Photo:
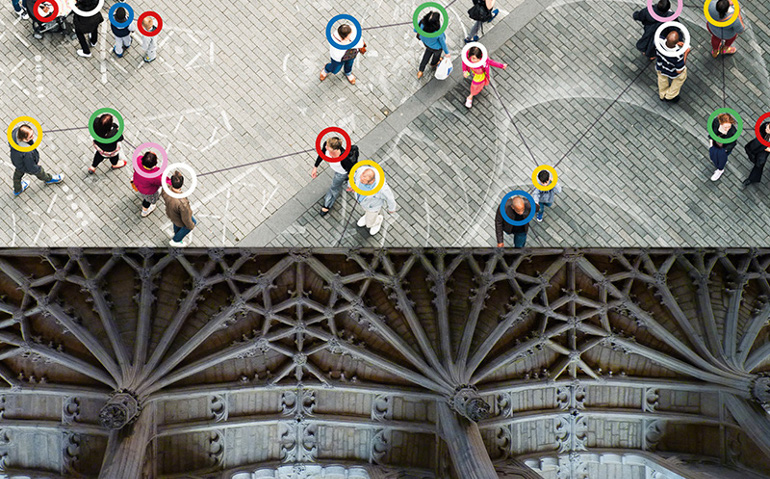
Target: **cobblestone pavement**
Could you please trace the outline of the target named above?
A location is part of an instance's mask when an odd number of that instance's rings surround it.
[[[629,18],[638,5],[625,2],[558,2],[545,9],[490,54],[513,67],[504,72],[493,71],[496,88],[487,88],[469,112],[463,105],[469,82],[461,80],[370,157],[383,164],[401,207],[396,215],[387,215],[383,232],[374,237],[354,224],[361,214],[350,194],[343,206],[321,220],[314,205],[274,237],[270,246],[329,244],[344,246],[369,245],[471,246],[494,245],[494,214],[504,194],[516,189],[532,190],[531,175],[536,164],[556,165],[564,190],[542,223],[532,223],[527,246],[765,246],[770,244],[770,188],[767,182],[741,189],[751,167],[742,147],[754,137],[753,124],[768,108],[767,95],[770,91],[767,65],[770,40],[768,5],[743,1],[747,31],[736,43],[740,51],[732,57],[712,59],[701,7],[687,3],[682,18],[694,38],[688,65],[689,76],[678,105],[662,103],[658,100],[654,66],[633,49],[642,28]],[[707,116],[724,105],[740,112],[746,125],[721,181],[710,182],[713,167],[708,157]]]
[[[67,175],[64,185],[44,187],[35,179],[21,198],[12,198],[10,161],[3,157],[0,203],[0,244],[7,246],[164,246],[170,226],[160,210],[147,219],[139,218],[139,200],[129,188],[130,170],[107,171],[104,166],[91,178],[85,173],[93,151],[85,125],[92,112],[100,107],[116,107],[126,119],[126,155],[142,142],[157,142],[167,148],[171,161],[192,164],[201,180],[191,200],[200,223],[192,244],[205,245],[492,245],[494,209],[504,194],[513,189],[531,189],[529,177],[535,164],[556,164],[565,189],[542,224],[532,224],[529,246],[631,246],[768,245],[768,181],[741,192],[740,183],[749,170],[742,148],[757,117],[768,109],[762,100],[770,90],[766,64],[770,37],[768,6],[755,0],[741,3],[750,28],[738,41],[739,53],[730,58],[711,60],[700,8],[686,4],[683,20],[693,34],[694,47],[680,104],[661,104],[656,98],[654,69],[632,48],[642,29],[629,16],[640,4],[621,2],[560,2],[533,14],[527,24],[507,11],[527,7],[500,0],[502,12],[484,37],[493,58],[510,63],[507,72],[494,72],[495,88],[487,88],[469,112],[462,104],[469,85],[456,76],[444,83],[414,78],[421,50],[407,24],[419,1],[395,2],[277,2],[246,17],[234,1],[212,9],[202,2],[179,3],[132,1],[137,12],[152,8],[165,17],[157,62],[144,65],[135,46],[122,60],[109,55],[111,35],[102,35],[93,59],[75,57],[76,42],[56,37],[34,40],[28,22],[16,21],[9,5],[0,18],[0,109],[4,126],[20,114],[39,118],[46,133],[40,150],[46,170]],[[312,182],[308,174],[315,154],[309,151],[319,130],[334,125],[347,129],[354,138],[377,138],[363,156],[382,163],[399,203],[399,213],[389,216],[381,234],[371,239],[357,230],[352,197],[340,202],[328,217],[318,218],[316,204],[329,180],[328,172]],[[352,88],[340,75],[319,83],[317,75],[329,52],[322,31],[329,17],[347,11],[362,21],[370,51],[356,63],[357,85]],[[747,126],[721,180],[714,185],[707,155],[706,116],[724,104],[740,111]],[[455,58],[469,22],[465,3],[450,4],[449,42]],[[399,119],[418,95],[423,109],[403,123]]]

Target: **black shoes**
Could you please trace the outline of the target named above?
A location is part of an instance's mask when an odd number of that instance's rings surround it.
[[[745,179],[747,180],[744,180],[742,184],[743,184],[744,187],[749,185],[753,183],[752,182],[750,179]]]
[[[322,216],[322,217],[328,214],[330,210],[323,211],[325,210],[321,209],[320,212],[320,216]]]

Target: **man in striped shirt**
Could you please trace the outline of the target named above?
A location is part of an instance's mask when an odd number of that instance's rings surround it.
[[[661,101],[678,102],[680,91],[683,84],[687,77],[686,60],[691,49],[689,48],[683,53],[675,54],[670,56],[661,52],[659,48],[656,51],[657,60],[656,67],[658,80],[659,96]],[[685,44],[679,40],[679,32],[675,30],[669,33],[666,37],[666,47],[672,51],[676,47],[681,47]]]

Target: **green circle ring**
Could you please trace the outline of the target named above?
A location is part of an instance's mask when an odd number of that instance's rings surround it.
[[[122,115],[117,110],[109,108],[102,108],[95,111],[91,116],[88,124],[89,132],[93,139],[98,142],[105,143],[113,139],[117,140],[122,135],[124,128],[124,121]],[[102,113],[109,113],[116,117],[117,117],[119,125],[118,131],[112,137],[104,138],[96,134],[93,124],[95,119]]]
[[[413,15],[413,24],[414,28],[420,36],[427,38],[435,38],[444,33],[448,25],[448,14],[445,8],[436,2],[425,2],[417,7]],[[443,17],[444,19],[443,24],[437,32],[431,33],[425,32],[419,25],[419,15],[425,8],[436,8]]]
[[[710,138],[719,143],[725,144],[726,143],[730,143],[737,140],[740,136],[743,130],[743,121],[739,114],[735,110],[728,108],[722,108],[714,111],[708,118],[707,128]],[[728,138],[722,138],[717,136],[713,129],[713,121],[720,113],[728,113],[735,117],[737,122],[737,132],[732,136]]]

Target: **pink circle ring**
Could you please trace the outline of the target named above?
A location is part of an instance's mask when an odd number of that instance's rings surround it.
[[[656,14],[652,6],[652,0],[647,0],[647,9],[651,16],[656,20],[660,22],[667,22],[672,21],[680,16],[682,12],[683,8],[683,0],[676,0],[678,5],[676,11],[672,16],[668,17],[662,17]]]
[[[141,176],[149,179],[153,179],[161,176],[168,165],[168,158],[166,150],[160,145],[156,143],[147,142],[140,145],[133,151],[133,167],[135,172]],[[161,154],[162,158],[162,162],[160,167],[157,172],[151,173],[146,173],[143,166],[141,165],[140,160],[143,155],[141,150],[150,149],[150,148],[158,150]]]

